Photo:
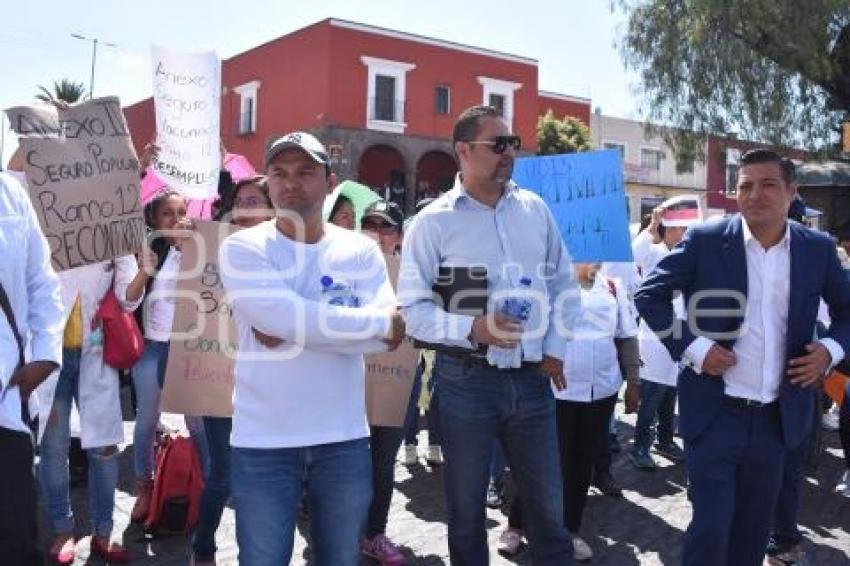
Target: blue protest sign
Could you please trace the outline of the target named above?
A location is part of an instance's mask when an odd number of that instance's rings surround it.
[[[593,152],[522,158],[516,160],[513,177],[518,186],[532,191],[540,195],[550,208],[572,257],[575,262],[632,261],[632,256],[622,168],[618,150],[604,150]]]

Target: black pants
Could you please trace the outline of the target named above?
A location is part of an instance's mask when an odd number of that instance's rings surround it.
[[[404,438],[404,429],[395,427],[372,426],[370,440],[372,464],[373,498],[369,509],[366,534],[367,538],[372,538],[379,534],[385,534],[394,486],[394,472],[396,456]]]
[[[577,533],[580,526],[595,463],[607,437],[604,433],[608,428],[611,413],[618,398],[614,395],[609,397],[588,403],[558,400],[556,404],[559,445],[564,491],[565,525],[570,532]]]
[[[0,427],[0,555],[4,564],[27,566],[40,566],[44,561],[38,545],[37,528],[37,509],[32,440],[29,434]]]
[[[618,397],[614,395],[591,403],[556,400],[556,410],[561,468],[563,483],[565,524],[570,533],[578,533],[595,464],[602,449],[606,447],[609,422]],[[515,497],[511,505],[509,516],[509,527],[522,530],[521,505],[520,497]]]

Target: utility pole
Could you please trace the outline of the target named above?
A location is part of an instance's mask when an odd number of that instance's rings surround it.
[[[94,90],[93,92],[96,62],[98,43],[108,47],[117,47],[117,45],[109,42],[101,41],[95,37],[88,37],[77,34],[71,34],[71,37],[85,41],[91,41],[93,46],[91,68],[91,72],[89,90],[89,99],[93,98]]]

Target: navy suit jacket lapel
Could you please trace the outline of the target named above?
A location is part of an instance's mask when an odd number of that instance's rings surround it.
[[[722,252],[722,261],[728,289],[739,293],[746,299],[748,291],[748,282],[746,256],[743,234],[741,217],[739,213],[731,219],[723,235]],[[725,331],[733,331],[741,328],[744,320],[743,312],[740,317],[735,317],[731,322],[730,326]],[[731,349],[734,344],[735,340],[722,341],[724,346]],[[741,307],[746,309],[746,302]]]
[[[730,289],[739,292],[746,297],[748,290],[747,268],[741,217],[739,213],[731,219],[723,235],[722,256]]]
[[[789,346],[793,343],[794,332],[795,328],[799,330],[800,320],[798,314],[800,303],[800,299],[804,296],[803,288],[805,273],[804,267],[806,263],[805,245],[802,236],[797,229],[793,221],[790,225],[790,273],[789,298],[786,341]]]

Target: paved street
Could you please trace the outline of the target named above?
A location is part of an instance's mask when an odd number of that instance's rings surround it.
[[[597,554],[592,564],[617,566],[636,565],[678,564],[680,537],[689,519],[690,510],[684,492],[684,475],[681,467],[670,466],[662,459],[664,467],[654,472],[636,471],[622,453],[615,458],[614,472],[625,488],[625,498],[620,500],[604,497],[592,490],[582,534]],[[413,564],[429,565],[448,564],[448,556],[441,472],[421,465],[409,468],[399,464],[388,535],[404,547]],[[828,433],[826,437],[828,447],[815,474],[806,480],[803,489],[802,525],[809,541],[807,549],[813,564],[820,566],[850,564],[850,502],[833,494],[832,489],[841,472],[842,463],[836,433]],[[133,564],[181,565],[187,563],[186,540],[180,537],[146,540],[138,527],[127,523],[134,498],[130,496],[132,447],[124,445],[121,459],[122,473],[117,499],[116,526],[133,552]],[[227,508],[218,535],[218,564],[237,564],[233,512]],[[495,553],[496,540],[508,521],[501,511],[488,510],[488,528],[493,564],[531,564],[527,557],[521,554],[516,560],[508,560]],[[80,536],[85,536],[86,491],[77,488],[72,493]],[[301,524],[297,537],[293,564],[308,564],[304,529]],[[624,445],[630,440],[634,417],[621,417],[620,435]],[[87,564],[89,538],[85,538],[78,547],[78,564]],[[132,439],[132,423],[126,423],[126,439]],[[169,417],[169,423],[179,423],[180,419]]]

